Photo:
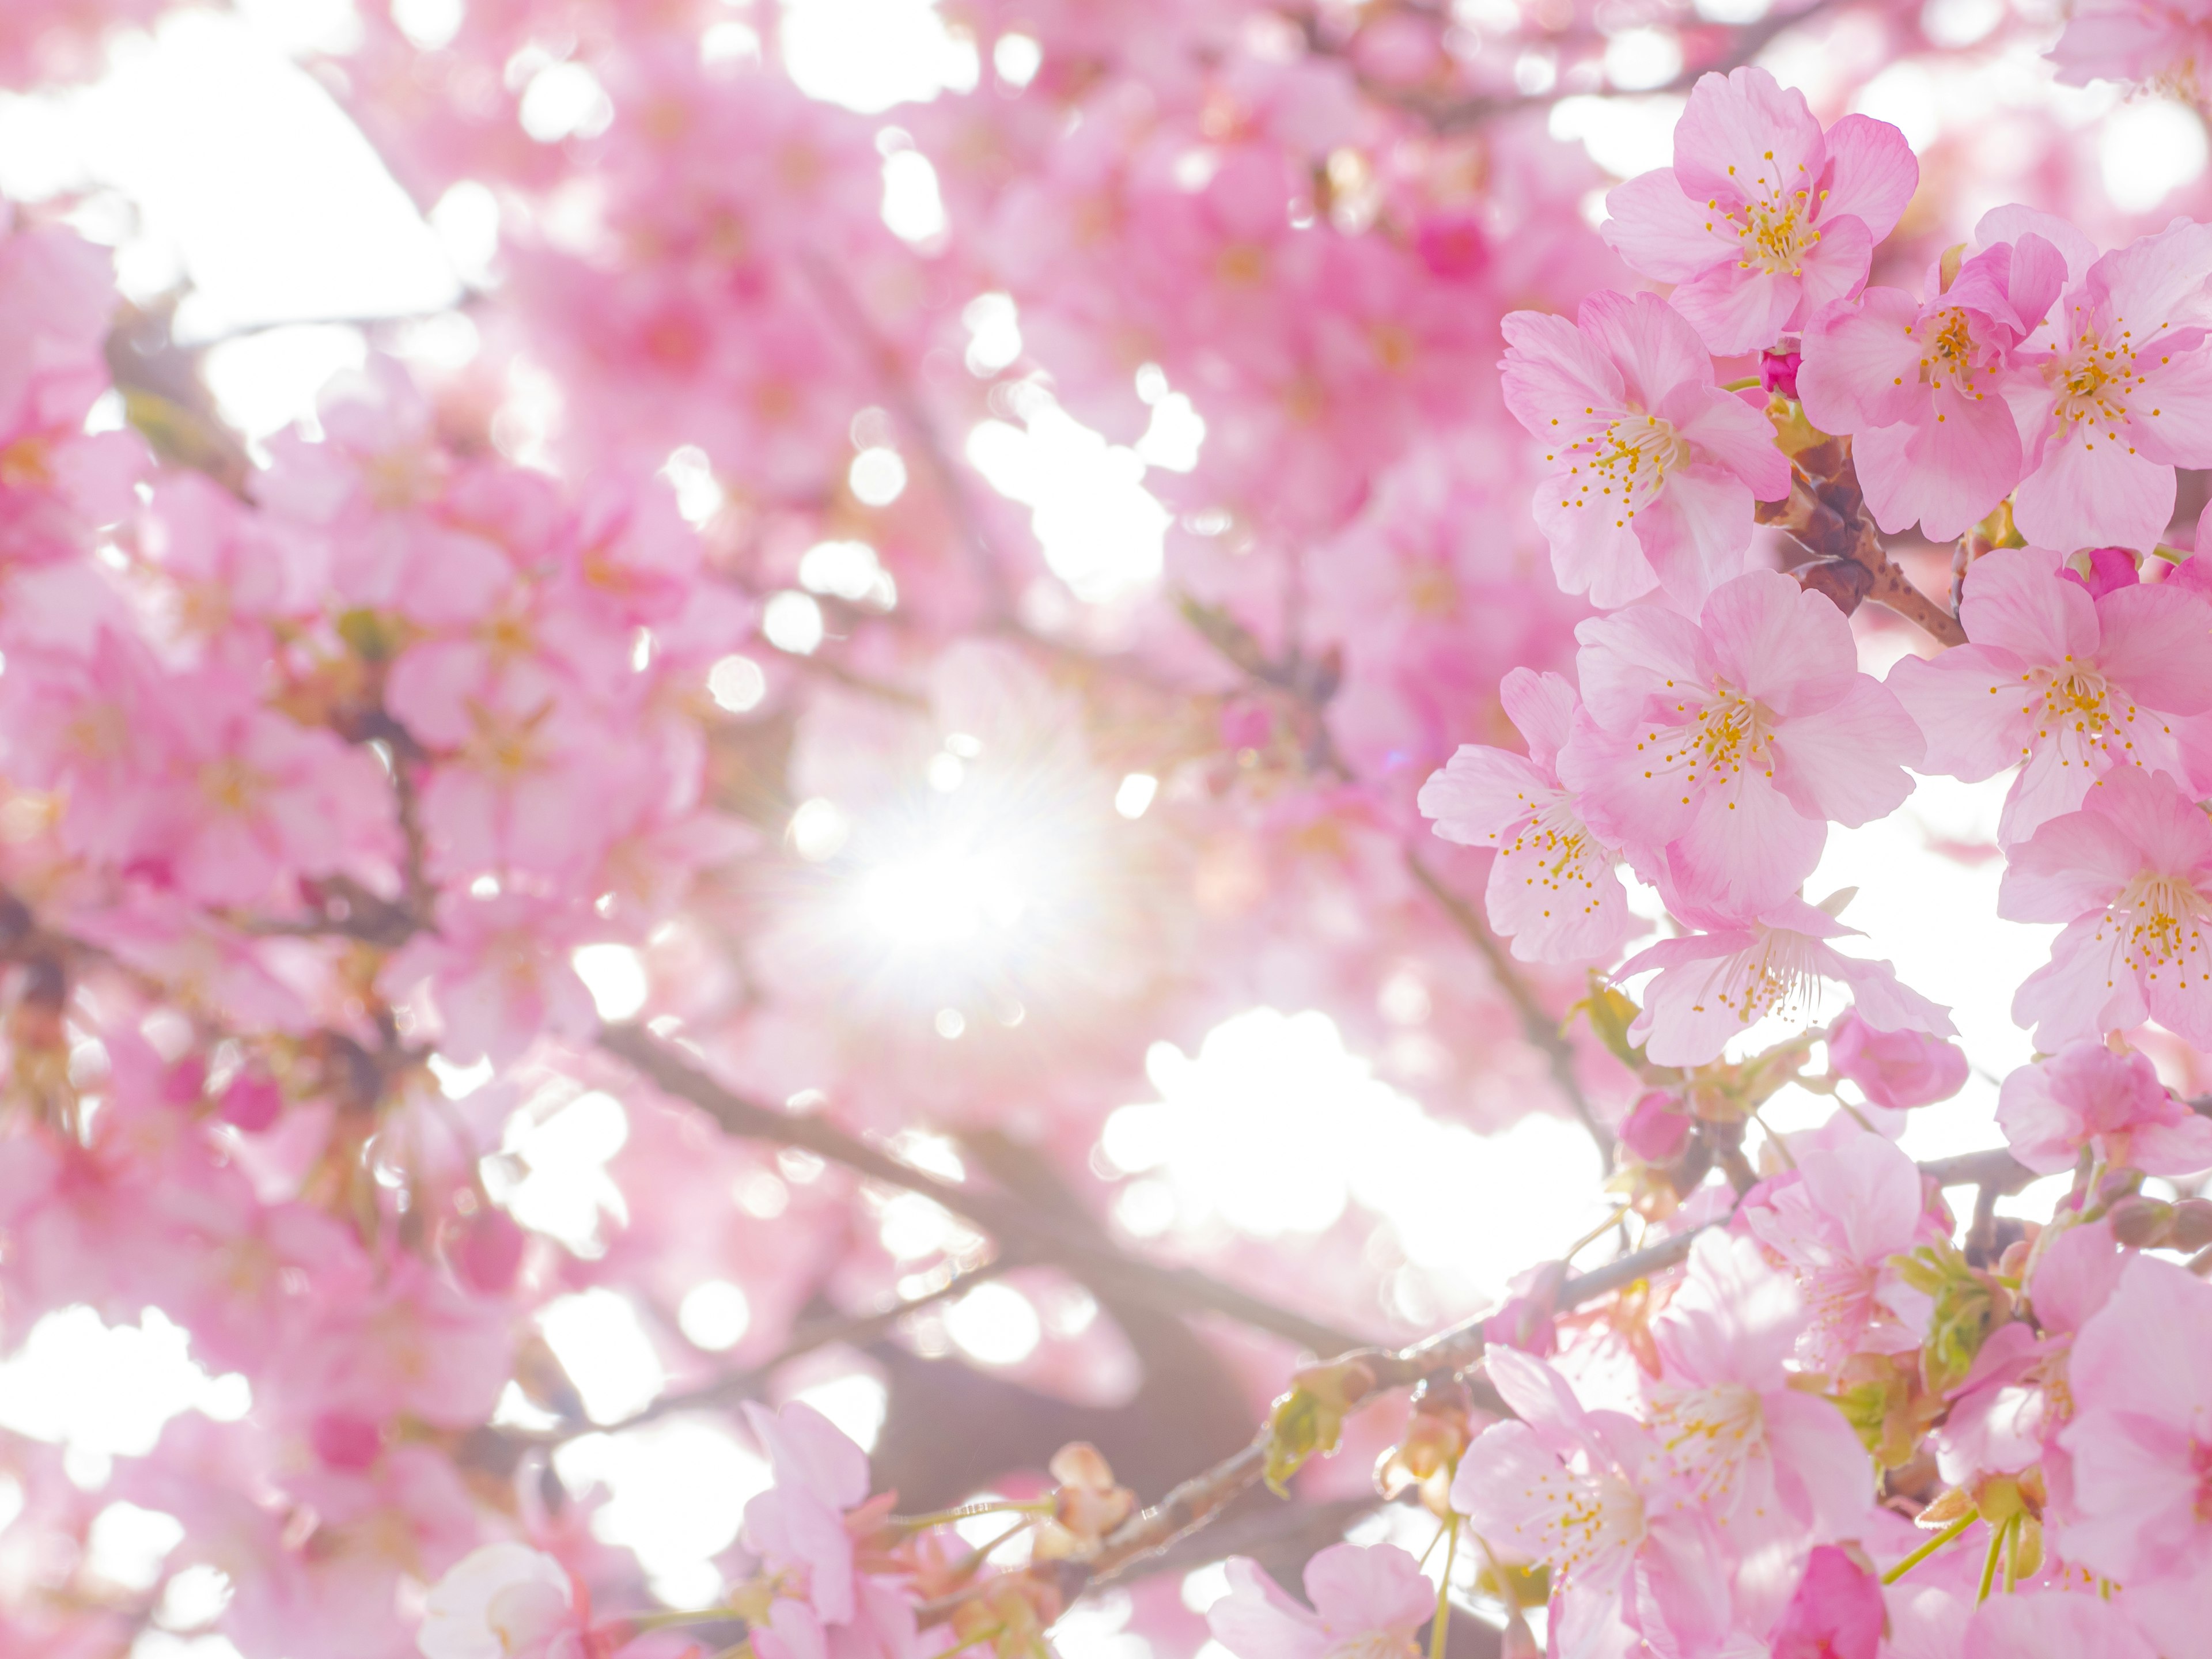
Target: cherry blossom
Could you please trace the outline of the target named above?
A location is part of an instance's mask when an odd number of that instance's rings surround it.
[[[1626,851],[1635,868],[1688,902],[1743,916],[1792,894],[1816,862],[1829,819],[1856,825],[1887,813],[1911,791],[1905,767],[1921,759],[1919,732],[1889,693],[1858,671],[1847,624],[1830,602],[1772,572],[1752,571],[1715,590],[1697,621],[1650,605],[1618,612],[1581,625],[1577,671],[1589,720],[1577,723],[1559,758],[1561,781],[1577,793],[1585,823]]]
[[[2058,1434],[2073,1465],[2070,1513],[2053,1540],[2069,1560],[2128,1584],[2125,1609],[2161,1652],[2186,1658],[2212,1650],[2202,1619],[2208,1567],[2204,1493],[2208,1447],[2212,1447],[2212,1397],[2205,1389],[2207,1346],[2212,1343],[2212,1290],[2172,1262],[2142,1255],[2128,1263],[2106,1305],[2081,1328],[2070,1361],[2069,1386],[2075,1402],[2073,1419]]]
[[[1788,471],[1762,416],[1717,388],[1706,352],[1679,315],[1651,295],[1600,294],[1584,301],[1576,319],[1519,312],[1505,319],[1504,398],[1516,419],[1545,442],[1553,472],[1537,491],[1536,516],[1549,540],[1560,586],[1604,606],[1620,605],[1658,588],[1680,605],[1694,609],[1717,585],[1741,570],[1750,538],[1752,498],[1777,499],[1788,492]]]
[[[2148,1059],[2141,1053],[2115,1054],[2099,1042],[2080,1041],[2038,1063],[2018,1069],[2006,1079],[1999,1097],[1998,1121],[2016,1158],[2033,1170],[2054,1174],[2071,1168],[2084,1151],[2094,1152],[2100,1163],[2160,1175],[2185,1174],[2212,1166],[2212,1122],[2175,1098],[2159,1080]]]
[[[1330,1659],[1331,1656],[1353,1654],[1388,1659],[1416,1653],[1415,1633],[1435,1613],[1435,1595],[1412,1555],[1394,1547],[1338,1544],[1317,1553],[1305,1566],[1304,1581],[1310,1607],[1290,1597],[1255,1561],[1235,1557],[1225,1565],[1231,1591],[1207,1611],[1207,1624],[1216,1641],[1238,1659]]]
[[[1831,1066],[1837,1073],[1856,1085],[1873,1106],[1889,1111],[1900,1111],[1947,1099],[1958,1092],[1966,1080],[1969,1066],[1964,1050],[1916,1030],[1879,1031],[1854,1012],[1848,1012],[1829,1028],[1827,1044]]]
[[[1646,1391],[1650,1422],[1672,1478],[1697,1497],[1718,1524],[1772,1527],[1786,1522],[1826,1538],[1854,1535],[1873,1498],[1863,1447],[1832,1404],[1792,1387],[1784,1369],[1806,1321],[1806,1310],[1790,1279],[1768,1266],[1757,1242],[1708,1233],[1693,1247],[1687,1278],[1654,1332],[1662,1370]]]
[[[2166,229],[2102,256],[2063,300],[2052,320],[2053,344],[2039,367],[2041,386],[2015,401],[2026,445],[2026,471],[2014,502],[2015,522],[2032,544],[2063,548],[2115,544],[2146,550],[2156,544],[2174,510],[2174,467],[2212,463],[2212,354],[2204,329],[2212,320],[2212,228],[2179,220]]]
[[[1874,247],[1892,232],[1918,182],[1918,168],[1902,132],[1861,114],[1846,116],[1823,132],[1801,91],[1781,87],[1766,70],[1753,65],[1698,78],[1675,131],[1674,166],[1643,174],[1608,194],[1605,239],[1640,273],[1675,286],[1668,300],[1718,355],[1765,348],[1832,303],[1855,297],[1866,280]]]
[[[1977,561],[1966,574],[1961,614],[1972,643],[1934,659],[1902,659],[1887,682],[1929,739],[1925,767],[1975,781],[2020,763],[1998,829],[2004,844],[2023,841],[2051,817],[2078,808],[2099,779],[2120,764],[2180,774],[2185,721],[2212,708],[2212,660],[2193,647],[2212,634],[2212,603],[2175,584],[2118,586],[2094,597],[2050,551],[2024,549],[1996,550]]]
[[[585,1659],[590,1650],[574,1609],[574,1594],[568,1571],[554,1559],[518,1542],[487,1544],[452,1568],[429,1591],[417,1640],[425,1659]]]
[[[2033,1028],[2045,1051],[2155,1018],[2190,1042],[2212,1041],[2212,981],[2206,978],[2208,918],[2212,920],[2212,823],[2165,773],[2149,775],[2130,767],[2110,773],[2079,811],[2053,818],[2014,851],[2000,890],[1998,912],[2009,919],[2067,923],[2053,945],[2051,961],[2024,981],[2014,1001],[2014,1018]]]
[[[1812,1012],[1827,983],[1848,988],[1857,1019],[1876,1032],[1915,1031],[1943,1037],[1954,1034],[1947,1012],[1900,982],[1890,963],[1846,956],[1826,941],[1858,933],[1818,908],[1792,898],[1766,908],[1743,921],[1709,915],[1705,930],[1650,945],[1622,963],[1617,973],[1624,980],[1656,969],[1629,1034],[1659,1064],[1695,1066],[1718,1058],[1730,1040],[1769,1017],[1801,1017]]]
[[[1579,702],[1564,678],[1517,669],[1501,684],[1499,699],[1530,749],[1526,760],[1501,750],[1465,744],[1422,788],[1419,806],[1446,840],[1498,848],[1486,888],[1486,907],[1493,926],[1513,940],[1514,954],[1529,961],[1571,961],[1611,957],[1633,927],[1614,852],[1594,836],[1577,813],[1575,797],[1557,781],[1557,757],[1571,734]]]
[[[1745,1199],[1741,1215],[1751,1236],[1780,1257],[1795,1276],[1808,1315],[1797,1350],[1809,1370],[1832,1372],[1854,1352],[1908,1353],[1921,1345],[1929,1310],[1927,1297],[1899,1276],[1893,1262],[1937,1234],[1913,1162],[1893,1143],[1877,1134],[1853,1133],[1825,1147],[1797,1145],[1796,1167],[1763,1183]]]
[[[1824,430],[1852,435],[1858,476],[1876,521],[1885,531],[1901,532],[1917,522],[1932,540],[1954,538],[1995,507],[2021,478],[2025,453],[2013,401],[2030,368],[2021,347],[2044,323],[2067,276],[2064,258],[2036,220],[2037,228],[1980,248],[1948,280],[1931,270],[1923,301],[1893,288],[1872,288],[1855,303],[1832,305],[1808,322],[1796,384],[1808,417]]]

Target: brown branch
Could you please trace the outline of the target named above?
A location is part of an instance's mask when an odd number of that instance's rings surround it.
[[[1607,1167],[1610,1169],[1613,1151],[1613,1135],[1597,1117],[1575,1073],[1573,1046],[1560,1032],[1559,1022],[1547,1012],[1504,945],[1479,910],[1448,887],[1413,848],[1404,855],[1409,872],[1484,957],[1494,979],[1520,1016],[1525,1040],[1545,1055],[1555,1086],[1594,1140]]]
[[[1176,1486],[1162,1502],[1137,1514],[1106,1539],[1101,1553],[1085,1565],[1081,1588],[1103,1582],[1170,1546],[1215,1516],[1242,1492],[1259,1482],[1266,1468],[1268,1431],[1264,1426],[1254,1442],[1238,1453]],[[1477,1364],[1484,1351],[1487,1312],[1401,1350],[1362,1349],[1340,1358],[1364,1364],[1374,1380],[1352,1403],[1355,1410],[1388,1391],[1430,1378],[1458,1375]],[[1698,1229],[1566,1279],[1554,1303],[1562,1312],[1595,1300],[1678,1264],[1688,1255]]]
[[[1412,116],[1437,132],[1449,132],[1517,112],[1547,109],[1569,96],[1601,91],[1600,87],[1574,88],[1562,83],[1544,93],[1509,96],[1484,95],[1463,98],[1441,98],[1378,82],[1354,70],[1362,93],[1376,102]],[[1842,0],[1814,0],[1812,3],[1788,15],[1774,14],[1737,29],[1727,54],[1709,62],[1685,68],[1670,81],[1633,94],[1645,96],[1687,92],[1706,74],[1725,74],[1749,64],[1781,33],[1809,21]],[[1343,56],[1317,20],[1302,20],[1309,49],[1323,55]],[[1599,38],[1589,37],[1585,44],[1597,46]]]
[[[722,1376],[698,1387],[662,1395],[633,1414],[609,1424],[569,1423],[542,1431],[514,1431],[507,1437],[525,1442],[557,1443],[591,1433],[617,1434],[678,1412],[711,1407],[760,1395],[775,1372],[790,1362],[832,1345],[864,1346],[890,1334],[904,1320],[919,1310],[957,1296],[1022,1264],[1018,1258],[1004,1255],[955,1272],[931,1288],[869,1313],[818,1320],[799,1329],[774,1356],[745,1369]]]
[[[881,387],[941,494],[946,511],[995,617],[1007,620],[1018,615],[1008,579],[986,535],[969,487],[929,409],[916,390],[904,360],[873,323],[851,290],[827,261],[809,252],[799,260],[821,304],[860,346]]]
[[[1138,1513],[1107,1538],[1102,1553],[1062,1581],[1069,1597],[1164,1551],[1223,1511],[1239,1493],[1260,1482],[1266,1470],[1269,1430],[1264,1426],[1249,1446],[1174,1488],[1161,1503]],[[1462,1374],[1481,1359],[1487,1312],[1398,1351],[1365,1349],[1340,1356],[1338,1364],[1363,1364],[1374,1380],[1352,1400],[1350,1410],[1367,1404],[1386,1391],[1431,1378]],[[1680,1264],[1688,1255],[1702,1229],[1693,1229],[1565,1279],[1553,1303],[1561,1313],[1588,1304]],[[1919,1169],[1943,1186],[1975,1184],[2009,1192],[2035,1178],[2001,1148],[1932,1161]]]
[[[902,1162],[818,1116],[793,1114],[745,1099],[716,1082],[680,1049],[638,1025],[613,1025],[602,1030],[599,1045],[631,1066],[664,1091],[702,1108],[732,1135],[797,1147],[838,1164],[866,1178],[919,1194],[983,1228],[1006,1250],[1030,1261],[1059,1265],[1102,1294],[1110,1291],[1179,1313],[1214,1313],[1287,1339],[1328,1357],[1361,1346],[1360,1338],[1188,1269],[1159,1265],[1129,1255],[1084,1230],[1002,1194],[943,1180]]]
[[[1905,617],[1946,647],[1966,643],[1966,635],[1957,617],[1940,602],[1920,592],[1890,557],[1861,494],[1848,437],[1826,439],[1794,456],[1790,495],[1781,502],[1759,504],[1758,520],[1783,531],[1814,556],[1814,562],[1794,573],[1803,585],[1826,594],[1847,615],[1869,599]]]

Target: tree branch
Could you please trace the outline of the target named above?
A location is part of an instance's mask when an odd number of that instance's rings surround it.
[[[1103,1295],[1109,1291],[1177,1312],[1218,1314],[1294,1341],[1327,1358],[1361,1346],[1360,1338],[1187,1268],[1158,1265],[1133,1257],[1014,1198],[938,1178],[899,1160],[819,1117],[788,1113],[745,1099],[716,1082],[674,1045],[634,1024],[605,1027],[599,1046],[627,1062],[665,1092],[699,1106],[733,1135],[801,1148],[883,1183],[921,1194],[993,1234],[1003,1249],[1030,1261],[1058,1264]]]
[[[1914,623],[1945,647],[1966,643],[1966,635],[1957,617],[1938,601],[1921,592],[1890,557],[1861,494],[1849,438],[1830,438],[1794,456],[1790,495],[1779,503],[1759,503],[1758,521],[1779,528],[1815,557],[1796,573],[1802,584],[1827,595],[1847,615],[1869,599]]]
[[[1546,1011],[1512,958],[1479,910],[1448,887],[1413,848],[1409,848],[1404,857],[1409,872],[1484,957],[1494,979],[1519,1014],[1526,1040],[1545,1055],[1556,1087],[1595,1141],[1606,1168],[1611,1169],[1614,1139],[1595,1113],[1575,1072],[1573,1047],[1561,1034],[1559,1023]]]

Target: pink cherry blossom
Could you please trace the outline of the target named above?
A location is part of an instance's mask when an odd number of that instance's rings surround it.
[[[1499,700],[1529,746],[1527,759],[1495,748],[1466,744],[1424,785],[1419,803],[1441,837],[1464,844],[1498,847],[1486,890],[1486,907],[1493,927],[1513,940],[1514,955],[1524,960],[1565,962],[1608,959],[1634,927],[1613,851],[1593,836],[1577,813],[1574,796],[1559,785],[1555,767],[1579,706],[1571,685],[1559,675],[1539,675],[1524,668],[1509,673],[1499,690]]]
[[[488,1054],[499,1065],[516,1058],[541,1031],[580,1039],[597,1029],[596,1005],[570,961],[570,951],[601,930],[593,917],[569,913],[519,894],[501,893],[480,898],[450,891],[439,902],[436,932],[419,937],[391,959],[385,969],[389,994],[404,998],[427,984],[441,1030],[441,1048],[458,1061]]]
[[[1207,1610],[1207,1624],[1215,1640],[1238,1659],[1326,1659],[1353,1653],[1376,1659],[1397,1659],[1417,1653],[1414,1634],[1436,1612],[1435,1593],[1412,1555],[1391,1545],[1362,1547],[1345,1542],[1316,1553],[1304,1568],[1304,1583],[1310,1607],[1288,1595],[1257,1563],[1243,1557],[1232,1558],[1226,1565],[1231,1592]]]
[[[1487,1550],[1502,1561],[1542,1562],[1553,1574],[1553,1634],[1559,1653],[1580,1658],[1609,1651],[1639,1629],[1656,1645],[1680,1644],[1694,1650],[1723,1638],[1734,1618],[1729,1585],[1698,1565],[1722,1550],[1721,1534],[1702,1504],[1678,1498],[1658,1441],[1645,1425],[1620,1412],[1586,1409],[1560,1372],[1543,1360],[1504,1347],[1486,1354],[1487,1374],[1519,1417],[1486,1428],[1460,1459],[1450,1499]]]
[[[2101,257],[2063,300],[2052,323],[2053,343],[2039,365],[2039,385],[2014,399],[2026,444],[2026,471],[2014,500],[2014,521],[2031,544],[2063,549],[2116,544],[2147,551],[2157,544],[2174,511],[2174,467],[2212,465],[2212,350],[2205,330],[2212,321],[2212,227],[2179,220],[2167,228]]]
[[[2212,18],[2194,4],[2154,3],[2151,0],[2090,0],[2069,11],[2065,27],[2048,54],[2057,67],[2057,77],[2062,83],[2081,87],[2099,80],[2116,81],[2202,106],[2212,94],[2206,70],[2212,65]]]
[[[2014,1018],[2035,1031],[2037,1044],[2046,1052],[2154,1018],[2193,1044],[2212,1044],[2212,824],[2169,776],[2124,767],[2109,773],[2077,811],[2054,817],[2013,852],[1999,891],[1999,914],[2010,920],[2067,923],[2053,945],[2051,961],[2024,981],[2013,1003]]]
[[[1751,537],[1753,498],[1775,500],[1788,493],[1788,466],[1761,412],[1718,389],[1707,353],[1681,317],[1652,295],[1602,293],[1585,300],[1573,325],[1559,316],[1520,311],[1505,319],[1503,382],[1506,405],[1526,428],[1544,441],[1553,472],[1537,491],[1536,517],[1549,540],[1559,585],[1602,606],[1618,606],[1659,588],[1678,605],[1694,609],[1716,586],[1741,571]]]
[[[1769,1266],[1754,1240],[1708,1232],[1693,1246],[1687,1278],[1653,1331],[1663,1370],[1646,1388],[1650,1419],[1671,1477],[1695,1494],[1719,1524],[1790,1524],[1824,1539],[1853,1535],[1875,1495],[1866,1455],[1853,1430],[1833,1404],[1792,1387],[1784,1367],[1807,1322],[1807,1310],[1790,1277]]]
[[[2203,1616],[2212,1583],[2212,1288],[2172,1262],[2140,1255],[2128,1263],[2105,1307],[2083,1326],[2075,1344],[2068,1376],[2075,1414],[2058,1436],[2072,1462],[2072,1502],[2052,1540],[2064,1559],[2126,1584],[2126,1610],[2168,1659],[2203,1659],[2212,1645]]]
[[[1771,1639],[1771,1659],[1876,1659],[1885,1632],[1886,1617],[1882,1589],[1878,1577],[1838,1546],[1822,1545],[1809,1552],[1803,1575]]]
[[[1624,980],[1656,969],[1628,1035],[1659,1065],[1695,1066],[1719,1058],[1730,1040],[1766,1018],[1802,1016],[1812,1011],[1826,983],[1840,984],[1851,993],[1856,1018],[1875,1032],[1915,1031],[1943,1037],[1954,1034],[1947,1012],[1899,981],[1889,963],[1846,956],[1826,941],[1858,933],[1799,898],[1769,905],[1743,922],[1712,916],[1705,930],[1650,945],[1622,964],[1616,975]]]
[[[772,1413],[749,1401],[744,1407],[747,1421],[769,1459],[775,1485],[747,1503],[744,1538],[770,1570],[790,1577],[796,1593],[778,1595],[767,1628],[757,1626],[752,1636],[763,1659],[822,1659],[829,1654],[860,1659],[916,1659],[915,1599],[902,1586],[859,1571],[851,1515],[866,1514],[869,1480],[866,1454],[812,1407],[795,1401]]]
[[[1672,1163],[1686,1148],[1693,1122],[1680,1096],[1666,1091],[1650,1091],[1639,1097],[1618,1130],[1621,1145],[1639,1160],[1653,1165]]]
[[[1756,1188],[1741,1204],[1742,1225],[1794,1273],[1809,1316],[1799,1342],[1799,1355],[1809,1370],[1832,1372],[1854,1352],[1910,1352],[1921,1346],[1929,1309],[1929,1298],[1898,1277],[1892,1261],[1943,1232],[1928,1214],[1920,1177],[1911,1160],[1894,1143],[1877,1134],[1854,1133],[1825,1146],[1795,1141],[1796,1167]]]
[[[2212,1121],[2191,1110],[2161,1084],[2148,1057],[2138,1052],[2115,1054],[2099,1042],[2073,1042],[2049,1059],[2017,1069],[2006,1079],[2000,1093],[1997,1118],[2015,1157],[2029,1168],[2051,1175],[2070,1170],[2084,1151],[2093,1151],[2100,1163],[2160,1176],[2186,1174],[2212,1166]]]
[[[483,1546],[453,1567],[430,1589],[417,1638],[424,1659],[587,1659],[586,1634],[576,1614],[574,1593],[568,1571],[553,1558],[520,1543],[505,1542]]]
[[[1874,1106],[1890,1111],[1904,1110],[1950,1098],[1964,1085],[1970,1068],[1965,1053],[1954,1045],[1915,1030],[1879,1031],[1854,1012],[1847,1012],[1830,1027],[1827,1041],[1830,1063],[1835,1072],[1856,1085]]]
[[[1697,908],[1747,916],[1787,898],[1813,869],[1830,818],[1851,826],[1886,815],[1911,791],[1905,768],[1922,758],[1920,735],[1893,696],[1859,671],[1849,625],[1830,601],[1772,571],[1749,571],[1714,591],[1697,620],[1647,605],[1582,623],[1577,668],[1589,720],[1578,722],[1558,763],[1562,783],[1577,792],[1585,823],[1626,851],[1638,871]]]
[[[1808,325],[1796,384],[1808,417],[1823,430],[1852,435],[1857,477],[1877,524],[1893,533],[1918,523],[1931,540],[1953,539],[1993,509],[2022,477],[2023,446],[2010,397],[2027,372],[2018,349],[2047,315],[2066,277],[2063,255],[2045,235],[2027,232],[1983,248],[1965,262],[1947,288],[1931,270],[1926,299],[1917,302],[1899,289],[1871,288],[1856,302],[1829,307]]]
[[[1781,87],[1766,70],[1753,65],[1699,78],[1674,131],[1674,165],[1641,175],[1610,192],[1602,234],[1633,269],[1674,287],[1669,302],[1691,322],[1714,353],[1729,355],[1770,346],[1830,303],[1855,296],[1867,279],[1873,248],[1890,234],[1916,189],[1919,171],[1904,135],[1893,126],[1862,115],[1845,116],[1824,133],[1800,91]]]
[[[1902,658],[1887,682],[1929,738],[1925,768],[1976,781],[2021,763],[1998,826],[2001,844],[2021,842],[2054,816],[2077,809],[2097,781],[2121,764],[2179,774],[2184,721],[2212,708],[2212,655],[2200,647],[2212,635],[2212,600],[2176,584],[2123,586],[2094,598],[2051,552],[2032,549],[1996,550],[1976,561],[1966,574],[1960,616],[1972,642],[1929,659]]]

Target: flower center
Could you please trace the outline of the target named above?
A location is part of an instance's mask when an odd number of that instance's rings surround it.
[[[2186,877],[2148,870],[2138,874],[2113,902],[2098,931],[2098,940],[2113,935],[2124,965],[2155,981],[2161,971],[2179,974],[2179,987],[2187,988],[2192,969],[2201,973],[2205,965],[2203,926],[2212,915],[2212,902]]]
[[[1737,993],[1729,1002],[1747,1025],[1765,1016],[1778,1013],[1792,1019],[1812,1017],[1824,977],[1810,958],[1809,942],[1802,934],[1779,929],[1763,929],[1761,941],[1745,954]]]
[[[1655,1391],[1651,1403],[1652,1422],[1674,1473],[1686,1482],[1704,1502],[1720,1500],[1722,1509],[1736,1485],[1741,1463],[1764,1446],[1764,1416],[1756,1392],[1736,1383],[1703,1388],[1667,1387]]]
[[[1615,527],[1624,527],[1639,508],[1658,496],[1668,472],[1687,463],[1691,448],[1669,422],[1641,412],[1626,410],[1607,422],[1604,428],[1567,446],[1566,454],[1581,458],[1570,466],[1570,474],[1585,478],[1572,505],[1580,507],[1597,507],[1613,512]]]
[[[1920,380],[1932,390],[1941,388],[1949,380],[1959,391],[1978,398],[1986,395],[1974,391],[1975,376],[1989,365],[1984,360],[1994,354],[1975,339],[1971,319],[1963,308],[1953,306],[1907,329],[1907,333],[1922,338],[1924,349],[1919,362]]]
[[[1696,786],[1729,785],[1753,771],[1771,778],[1773,774],[1768,711],[1756,701],[1717,678],[1709,701],[1692,707],[1686,698],[1674,707],[1688,719],[1671,727],[1650,726],[1636,748],[1647,764],[1646,777],[1678,773],[1686,805]],[[1669,680],[1668,690],[1679,689]]]
[[[1762,269],[1767,275],[1802,276],[1804,253],[1821,240],[1821,233],[1811,222],[1816,204],[1808,181],[1790,189],[1772,152],[1769,150],[1747,185],[1732,165],[1728,170],[1745,198],[1735,206],[1723,210],[1717,197],[1708,202],[1708,210],[1718,213],[1735,232],[1740,246],[1739,270]],[[1801,163],[1797,170],[1802,179],[1805,170]]]
[[[2116,318],[2102,331],[2085,325],[2075,337],[2072,349],[2045,369],[2056,392],[2052,415],[2062,439],[2078,428],[2091,442],[2100,426],[2109,441],[2122,442],[2118,428],[2130,422],[2130,398],[2145,385],[2146,374],[2137,367],[2137,347],[2122,318]]]
[[[235,757],[226,757],[203,766],[198,775],[202,793],[211,808],[219,812],[234,816],[244,816],[250,812],[262,792],[264,781],[254,770]]]

